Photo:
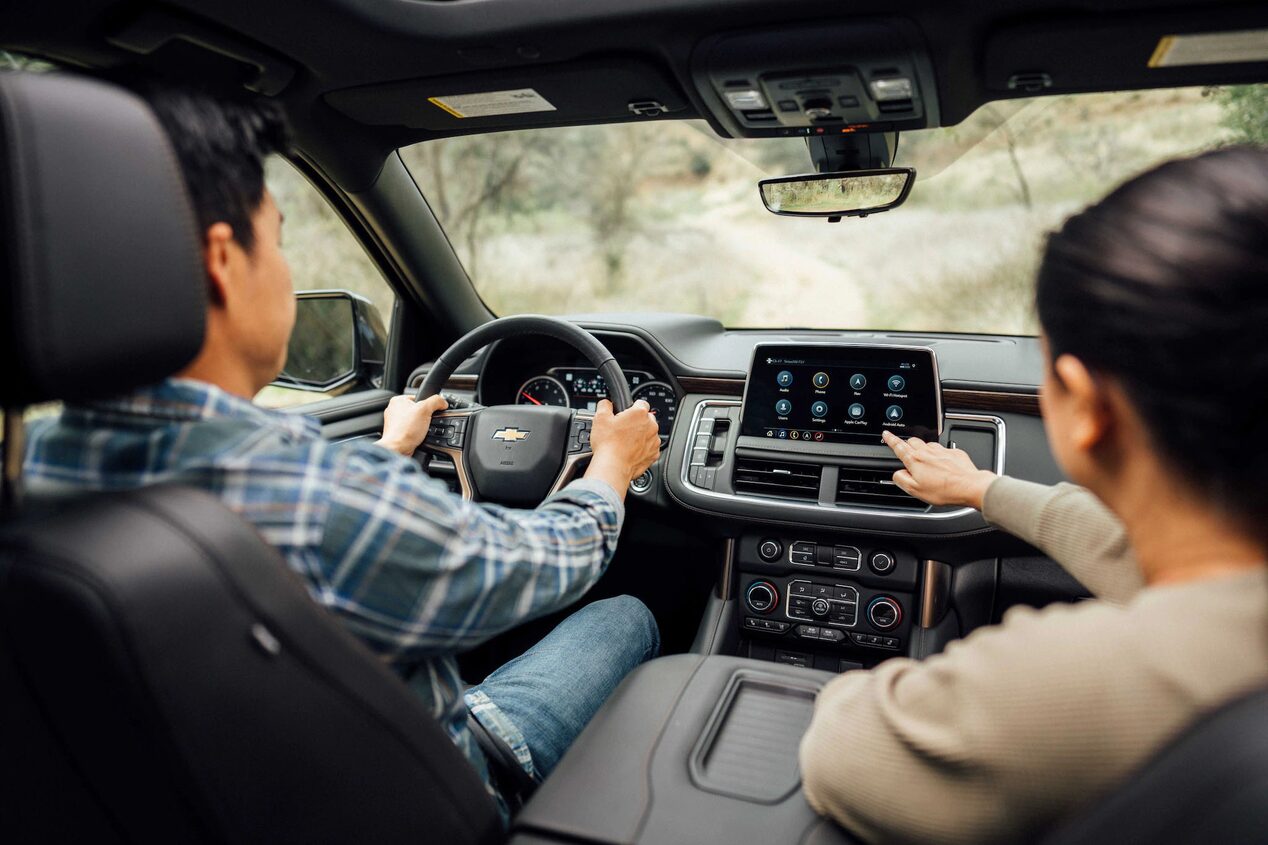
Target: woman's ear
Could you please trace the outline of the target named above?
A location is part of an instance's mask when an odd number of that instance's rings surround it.
[[[209,299],[213,305],[222,307],[226,304],[233,279],[233,256],[236,243],[233,239],[232,226],[223,222],[217,222],[206,230],[204,242],[204,264],[208,280]]]
[[[1105,443],[1113,427],[1113,415],[1112,402],[1103,384],[1097,381],[1081,360],[1069,354],[1061,354],[1053,364],[1053,371],[1065,395],[1063,399],[1067,407],[1067,429],[1070,446],[1088,454]]]

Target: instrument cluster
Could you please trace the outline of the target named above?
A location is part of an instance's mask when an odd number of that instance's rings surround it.
[[[600,399],[608,398],[607,384],[596,369],[583,367],[556,367],[526,380],[516,391],[515,404],[550,405],[594,412]],[[662,439],[667,439],[678,410],[678,398],[674,389],[669,383],[655,379],[650,372],[626,369],[625,374],[633,400],[645,400],[657,418]]]

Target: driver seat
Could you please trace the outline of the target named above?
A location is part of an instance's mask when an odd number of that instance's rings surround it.
[[[205,492],[176,486],[89,494],[70,499],[21,503],[22,407],[39,401],[96,399],[156,381],[185,365],[201,346],[206,308],[194,217],[167,138],[143,102],[104,83],[64,76],[0,73],[0,389],[5,415],[3,514],[0,518],[0,841],[399,842],[485,843],[504,838],[495,805],[474,770],[413,693],[309,596],[302,582],[250,526]]]

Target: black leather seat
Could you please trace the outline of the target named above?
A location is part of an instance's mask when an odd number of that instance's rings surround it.
[[[195,224],[171,150],[146,106],[123,91],[81,79],[0,74],[0,400],[6,408],[6,499],[0,529],[0,842],[490,842],[503,838],[494,804],[466,760],[414,695],[318,605],[255,530],[204,492],[172,487],[83,496],[72,501],[17,503],[21,405],[53,399],[84,399],[115,393],[159,379],[187,364],[201,344],[205,306]]]
[[[1046,839],[1044,845],[1129,845],[1166,842],[1170,845],[1207,845],[1211,843],[1268,843],[1268,691],[1259,691],[1230,703],[1192,727],[1141,769],[1124,787]]]

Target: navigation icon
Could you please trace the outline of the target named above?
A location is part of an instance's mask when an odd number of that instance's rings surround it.
[[[886,410],[886,417],[889,421],[893,422],[901,420],[903,416],[903,409],[897,405],[891,405]]]
[[[852,375],[849,381],[850,387],[855,390],[859,391],[865,388],[867,383],[866,377],[862,374],[856,374]]]

